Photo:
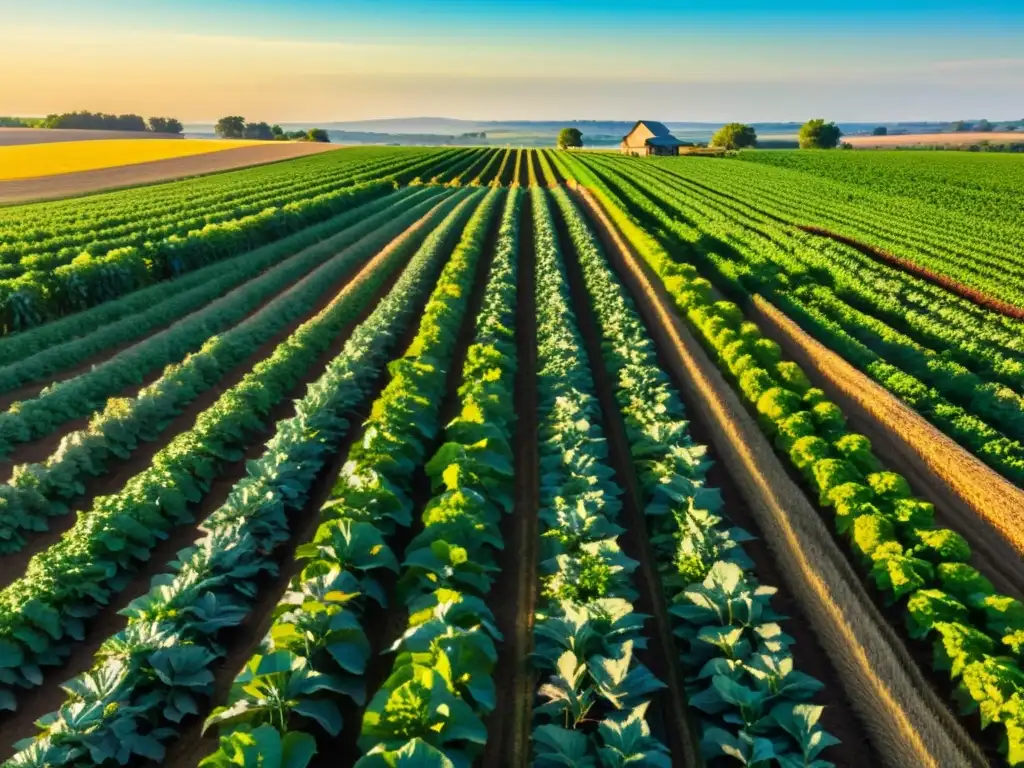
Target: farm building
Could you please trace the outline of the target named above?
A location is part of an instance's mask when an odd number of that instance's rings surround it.
[[[681,141],[672,135],[666,126],[659,122],[642,120],[637,122],[631,130],[623,139],[620,148],[623,153],[643,156],[654,155],[677,155],[681,146],[685,146],[686,142]]]

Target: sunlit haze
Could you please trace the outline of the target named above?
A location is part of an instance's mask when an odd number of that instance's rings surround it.
[[[77,109],[174,115],[186,121],[209,121],[231,112],[269,121],[333,121],[433,115],[474,119],[627,119],[646,114],[667,120],[800,120],[820,114],[836,120],[932,120],[974,117],[1021,119],[1024,106],[1024,3],[1003,0],[966,5],[943,1],[760,4],[742,0],[725,5],[644,0],[633,2],[430,0],[295,0],[288,2],[73,0],[35,0],[0,6],[0,115],[34,116]]]

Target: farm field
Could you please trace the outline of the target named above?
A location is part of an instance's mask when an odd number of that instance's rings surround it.
[[[743,153],[736,159],[638,159],[606,153],[539,150],[363,147],[136,189],[0,209],[0,758],[5,766],[540,766],[1024,766],[1024,288],[1019,221],[989,212],[1020,201],[1021,159],[908,153]]]
[[[153,139],[140,141],[133,139],[115,139],[84,142],[59,142],[0,147],[0,181],[6,181],[80,172],[202,154],[258,145],[256,141]]]

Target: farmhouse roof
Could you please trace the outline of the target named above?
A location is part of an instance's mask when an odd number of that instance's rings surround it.
[[[670,137],[671,134],[668,128],[660,122],[648,120],[639,120],[628,133],[632,134],[640,125],[644,125],[653,133],[655,137]]]

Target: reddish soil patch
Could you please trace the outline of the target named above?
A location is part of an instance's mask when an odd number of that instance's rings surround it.
[[[309,142],[269,142],[265,145],[242,147],[186,157],[167,159],[145,163],[37,178],[0,182],[0,204],[17,203],[72,197],[120,188],[144,185],[277,162],[338,149],[337,145]]]
[[[960,146],[988,142],[993,144],[1012,143],[1024,144],[1024,132],[969,132],[875,136],[855,136],[843,137],[843,141],[849,143],[855,148],[883,148],[925,146],[931,147],[940,146]]]
[[[861,253],[890,266],[895,267],[947,290],[985,309],[996,312],[1015,319],[1024,319],[1024,308],[999,300],[965,284],[884,250],[824,228],[813,226],[798,225],[798,228],[807,233],[830,239],[853,248]]]

